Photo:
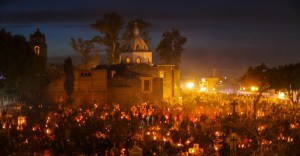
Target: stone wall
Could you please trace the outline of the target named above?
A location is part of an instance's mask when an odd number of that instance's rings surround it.
[[[108,97],[108,103],[118,103],[124,105],[128,105],[137,104],[141,102],[149,101],[152,102],[156,101],[160,101],[164,98],[162,97],[163,87],[163,80],[159,78],[152,78],[152,91],[148,93],[144,93],[142,90],[142,81],[143,80],[138,77],[134,78],[116,77],[117,78],[113,78],[108,81],[108,94],[107,99]]]
[[[75,70],[74,73],[75,78],[74,85],[74,92],[72,98],[74,102],[76,105],[96,103],[103,104],[107,102],[107,96],[106,98],[107,90],[107,75],[106,70]],[[49,85],[48,93],[49,97],[48,95],[50,101],[56,103],[63,102],[67,99],[67,95],[64,89],[64,84],[65,78],[63,70],[60,70],[57,74],[58,74],[58,76],[56,80]]]
[[[181,95],[180,76],[180,71],[176,69],[174,65],[161,65],[151,66],[146,64],[142,64],[140,65],[130,66],[128,69],[135,72],[139,73],[142,75],[146,75],[151,76],[155,78],[159,78],[163,79],[163,93],[162,91],[163,97],[164,99],[168,99],[180,96]]]

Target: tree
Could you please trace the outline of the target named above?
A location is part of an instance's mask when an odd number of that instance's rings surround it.
[[[64,88],[68,96],[67,103],[70,104],[72,103],[72,96],[74,89],[74,79],[75,81],[73,67],[72,61],[70,57],[68,57],[64,62],[64,69],[65,77]]]
[[[152,26],[152,24],[148,22],[141,19],[135,19],[137,20],[132,20],[128,22],[124,32],[122,35],[121,44],[121,49],[125,49],[128,42],[133,36],[133,32],[135,24],[136,22],[138,25],[138,26],[140,33],[139,33],[140,35],[148,46],[150,41],[151,40],[149,36],[149,30]]]
[[[132,20],[128,22],[123,33],[122,34],[120,38],[121,30],[122,29],[124,25],[124,21],[122,17],[116,13],[107,13],[109,14],[105,14],[101,20],[98,20],[94,23],[90,25],[93,28],[99,31],[101,34],[94,37],[91,41],[97,43],[106,47],[107,61],[108,64],[116,64],[120,62],[120,55],[122,50],[126,49],[126,47],[131,38],[132,38],[134,25],[136,23],[138,24],[141,37],[143,38],[146,44],[149,44],[150,40],[149,34],[149,30],[152,26],[152,24],[141,19]]]
[[[79,68],[84,69],[89,69],[93,68],[97,65],[99,64],[99,54],[97,50],[97,49],[92,41],[88,40],[84,40],[81,38],[76,39],[72,38],[70,43],[72,48],[77,52],[81,54],[81,61],[79,67]],[[90,52],[91,54],[92,52],[96,52],[94,56],[90,56]]]
[[[271,74],[270,70],[265,64],[261,64],[261,65],[254,67],[249,67],[247,71],[240,79],[241,84],[250,88],[251,86],[254,87],[258,87],[257,94],[254,99],[253,104],[254,114],[253,112],[254,119],[256,119],[257,105],[258,104],[263,92],[268,91],[266,90],[270,89],[270,82]]]
[[[11,97],[29,100],[34,100],[39,97],[41,97],[44,92],[47,85],[47,67],[45,61],[40,57],[34,53],[29,44],[23,36],[19,35],[12,35],[8,32],[1,28],[0,33],[0,78],[0,95],[5,96],[11,96]]]
[[[156,51],[159,57],[162,64],[171,64],[175,65],[175,68],[178,69],[181,61],[181,54],[184,49],[183,50],[183,46],[187,40],[186,37],[181,36],[181,35],[178,29],[173,29],[170,31],[168,31],[163,34],[163,38],[156,49]]]
[[[286,91],[290,100],[293,104],[295,107],[299,103],[300,93],[300,78],[299,80],[300,74],[300,63],[296,64],[292,64],[280,66],[272,68],[272,72],[271,87],[276,90],[285,91]]]
[[[108,64],[115,64],[119,63],[119,59],[121,51],[120,46],[119,38],[120,30],[121,30],[124,23],[123,18],[119,15],[116,13],[108,13],[110,14],[105,14],[102,19],[103,20],[97,20],[96,23],[91,24],[90,26],[95,29],[99,31],[102,35],[100,37],[99,35],[93,38],[93,41],[100,44],[100,45],[104,45],[106,47],[107,61]]]

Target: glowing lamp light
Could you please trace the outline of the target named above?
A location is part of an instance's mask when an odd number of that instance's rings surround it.
[[[253,92],[256,91],[258,91],[258,87],[254,86],[251,86],[250,90]]]
[[[46,128],[46,134],[50,134],[51,132],[52,131],[48,128],[47,130]]]
[[[26,124],[26,117],[20,116],[18,118],[18,125],[21,125]]]
[[[177,146],[180,147],[183,145],[181,143],[177,143]]]
[[[166,142],[168,140],[164,137],[163,136],[163,141]]]
[[[203,86],[200,87],[200,92],[206,92],[207,90],[207,88]]]
[[[189,82],[188,84],[187,82],[187,88],[191,89],[190,90],[194,87],[194,83],[193,82]]]
[[[278,99],[285,99],[285,95],[284,92],[279,92],[278,95]]]
[[[155,136],[152,138],[155,140],[158,138]]]
[[[194,148],[189,148],[189,154],[194,154],[195,152]]]
[[[214,145],[215,152],[216,151],[220,150],[218,149],[220,148],[216,145]]]

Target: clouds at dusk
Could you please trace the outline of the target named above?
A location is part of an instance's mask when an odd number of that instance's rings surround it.
[[[71,0],[57,1],[43,0],[45,1],[35,0],[22,1],[14,0],[4,0],[0,2],[0,25],[14,34],[23,34],[25,37],[34,32],[37,26],[46,35],[49,57],[55,58],[59,56],[73,55],[74,53],[69,45],[69,41],[71,37],[81,37],[87,39],[99,33],[91,29],[88,25],[103,17],[104,13],[116,12],[124,17],[126,21],[138,18],[151,22],[153,26],[150,36],[152,38],[150,47],[154,54],[155,49],[161,38],[162,33],[173,28],[178,28],[184,37],[185,35],[188,40],[185,46],[185,50],[182,57],[182,67],[187,72],[191,72],[195,75],[208,73],[212,67],[221,68],[225,68],[229,71],[235,69],[242,72],[250,65],[254,65],[264,62],[268,65],[275,65],[299,62],[300,58],[300,25],[299,2],[295,1],[289,1],[269,0],[265,1],[257,0],[236,1],[230,0],[226,1],[222,0],[202,1],[174,1],[169,0],[163,1],[154,0],[149,2],[133,0],[126,1],[122,0],[102,1],[77,1]]]

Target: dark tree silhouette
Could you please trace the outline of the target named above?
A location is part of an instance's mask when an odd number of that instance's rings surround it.
[[[247,71],[240,79],[241,84],[250,88],[251,86],[255,86],[258,87],[258,90],[253,102],[253,107],[254,111],[253,116],[254,114],[254,119],[256,119],[257,105],[259,102],[263,92],[268,91],[266,90],[270,89],[270,84],[271,74],[270,70],[265,64],[261,64],[261,65],[254,67],[249,67]]]
[[[124,23],[123,17],[119,15],[116,13],[107,13],[109,14],[105,14],[101,20],[98,20],[94,23],[90,25],[92,28],[100,32],[101,34],[94,37],[91,41],[97,43],[106,47],[107,61],[108,64],[118,64],[120,61],[120,55],[122,50],[125,50],[126,46],[132,37],[134,24],[137,23],[139,28],[141,37],[143,38],[146,44],[149,44],[150,40],[149,34],[149,30],[152,26],[152,24],[141,19],[137,19],[129,21],[126,26],[124,31],[121,36],[120,34],[125,22]]]
[[[271,70],[272,72],[272,77],[270,83],[272,88],[278,91],[286,91],[290,100],[293,104],[294,106],[298,106],[300,95],[300,78],[299,80],[300,74],[300,63],[296,64],[294,64],[284,65],[272,68]]]
[[[79,67],[79,68],[84,69],[90,69],[94,67],[99,64],[99,56],[98,51],[96,47],[92,41],[88,40],[84,40],[81,38],[76,39],[72,37],[70,43],[72,48],[81,55],[81,61]],[[95,55],[93,56],[90,55],[91,53],[95,53]]]
[[[101,36],[99,35],[93,38],[93,41],[100,44],[100,45],[104,45],[106,47],[107,59],[107,63],[110,64],[115,64],[119,63],[119,57],[121,52],[120,47],[119,35],[121,30],[124,23],[123,18],[119,15],[116,13],[107,13],[109,14],[105,14],[101,20],[98,20],[94,23],[90,25],[93,29],[95,29],[101,33]]]
[[[1,28],[0,33],[0,87],[0,95],[6,95],[29,100],[33,100],[38,97],[41,97],[44,90],[47,84],[47,68],[46,64],[43,59],[34,53],[29,44],[23,36],[19,35],[12,35],[8,32]]]
[[[179,66],[181,62],[181,54],[184,49],[183,50],[183,45],[185,44],[187,40],[186,37],[181,36],[181,35],[178,29],[173,29],[170,31],[168,31],[163,34],[163,38],[156,49],[156,51],[159,57],[162,64],[171,64],[175,65],[175,68],[179,69]]]
[[[72,96],[74,89],[74,79],[75,81],[73,67],[72,61],[70,57],[68,57],[64,62],[64,67],[65,77],[64,88],[68,96],[67,103],[70,104],[72,103]]]

